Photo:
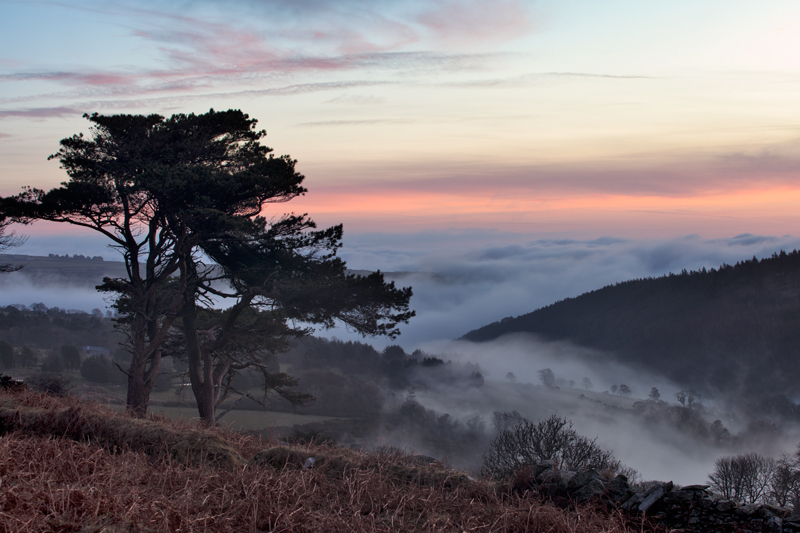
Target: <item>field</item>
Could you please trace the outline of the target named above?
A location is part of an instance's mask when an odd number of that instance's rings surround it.
[[[234,431],[265,430],[290,427],[298,425],[329,421],[338,419],[334,417],[267,411],[233,410],[226,414],[220,421],[220,425]],[[163,415],[172,420],[192,421],[198,417],[197,408],[183,407],[165,407],[155,406],[150,410],[156,415]],[[218,414],[223,411],[219,409]]]

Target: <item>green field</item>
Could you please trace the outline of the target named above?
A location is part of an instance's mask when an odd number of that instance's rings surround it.
[[[225,415],[220,421],[219,425],[235,430],[266,430],[276,428],[320,422],[337,419],[334,417],[268,411],[234,410]],[[155,406],[150,409],[153,414],[162,414],[173,420],[192,420],[198,418],[197,409],[192,407],[165,407]]]

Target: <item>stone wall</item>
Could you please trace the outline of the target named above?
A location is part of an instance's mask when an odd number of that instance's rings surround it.
[[[793,517],[791,510],[767,505],[748,505],[725,499],[709,491],[707,485],[694,485],[676,488],[672,482],[655,484],[640,492],[634,492],[625,476],[619,475],[611,479],[594,470],[578,472],[557,469],[551,462],[543,462],[527,473],[521,473],[514,482],[516,489],[529,489],[548,499],[559,501],[586,502],[595,500],[604,502],[613,509],[619,509],[633,516],[645,516],[670,530],[681,530],[701,533],[722,531],[739,532],[800,533],[800,517]]]

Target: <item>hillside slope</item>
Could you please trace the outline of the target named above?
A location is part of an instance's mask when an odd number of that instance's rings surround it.
[[[715,269],[671,274],[663,277],[631,280],[561,301],[516,318],[509,317],[467,333],[462,339],[477,342],[486,342],[506,334],[523,332],[537,335],[546,340],[565,340],[605,352],[618,361],[659,373],[688,386],[724,393],[742,392],[796,395],[800,392],[800,270],[800,251],[782,252],[764,260],[753,259]]]

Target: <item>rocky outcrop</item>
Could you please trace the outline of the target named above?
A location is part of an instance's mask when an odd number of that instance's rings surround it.
[[[517,489],[527,488],[548,499],[556,501],[575,502],[601,501],[612,508],[621,510],[633,516],[644,516],[670,530],[690,531],[699,533],[728,531],[737,532],[800,533],[800,518],[791,516],[791,510],[767,505],[742,504],[713,494],[707,485],[693,485],[682,487],[675,487],[672,482],[654,484],[645,490],[636,493],[622,474],[612,478],[596,471],[575,472],[557,469],[552,462],[544,462],[516,479],[514,484]]]

